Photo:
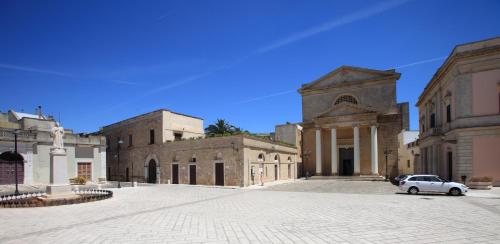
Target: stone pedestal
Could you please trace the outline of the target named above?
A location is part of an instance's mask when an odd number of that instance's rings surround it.
[[[47,194],[66,194],[71,193],[72,186],[69,183],[67,165],[67,157],[65,149],[61,149],[53,148],[50,153],[50,185],[48,185],[46,190]]]

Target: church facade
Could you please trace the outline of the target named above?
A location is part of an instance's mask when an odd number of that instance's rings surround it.
[[[302,95],[303,133],[303,148],[304,172],[309,175],[358,176],[384,176],[395,177],[398,172],[398,134],[403,129],[408,129],[408,103],[398,104],[396,100],[396,82],[401,75],[393,70],[382,71],[348,66],[342,66],[324,76],[301,87],[298,92]]]

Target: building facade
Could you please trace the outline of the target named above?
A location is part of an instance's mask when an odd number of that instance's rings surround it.
[[[419,173],[427,173],[436,174],[446,179],[457,181],[461,181],[463,176],[467,179],[476,176],[480,177],[487,176],[493,177],[496,185],[500,185],[500,130],[500,37],[456,46],[444,63],[437,71],[420,96],[417,105],[419,110],[420,132],[421,165],[417,166]]]
[[[398,148],[397,134],[403,129],[403,115],[400,111],[404,106],[398,106],[396,99],[396,82],[401,75],[393,70],[384,71],[346,66],[343,66],[317,80],[302,86],[298,91],[302,95],[303,133],[303,156],[306,173],[313,175],[342,175],[346,176],[369,175],[382,175],[395,176],[398,172],[397,154]],[[388,154],[386,163],[384,152]]]
[[[246,186],[270,181],[296,178],[297,172],[297,151],[296,147],[285,144],[243,134],[231,136],[204,138],[202,119],[186,115],[181,115],[165,110],[159,110],[103,127],[102,132],[110,142],[108,147],[109,163],[108,171],[111,179],[116,180],[158,183],[208,185],[235,186]],[[173,136],[173,140],[165,139],[164,134],[175,133],[180,134],[179,128],[183,128],[182,132],[185,137]],[[169,120],[176,125],[176,129],[161,126],[165,124],[164,120]],[[168,118],[173,114],[183,117],[182,119]],[[129,143],[121,138],[131,138]],[[119,147],[119,140],[124,141]],[[159,138],[155,140],[157,133]]]
[[[32,185],[41,185],[48,184],[50,180],[50,151],[53,145],[53,139],[50,132],[52,128],[56,125],[56,121],[52,117],[48,117],[41,114],[34,114],[22,113],[11,110],[6,113],[0,113],[0,153],[7,151],[14,151],[14,131],[18,129],[17,151],[23,156],[23,163],[18,165],[18,183]],[[64,135],[64,145],[67,155],[67,161],[68,177],[85,176],[87,180],[97,182],[100,180],[105,180],[106,174],[106,150],[104,137],[87,134],[76,134],[66,128]],[[0,184],[15,184],[14,173],[15,166],[6,162],[0,162]]]
[[[298,176],[301,177],[303,176],[302,151],[302,131],[303,129],[301,125],[294,123],[288,123],[284,124],[275,126],[274,139],[275,141],[284,142],[294,146],[297,148],[297,160]]]
[[[417,145],[415,144],[418,139],[418,131],[412,131],[402,130],[398,135],[399,148],[398,149],[398,166],[400,175],[405,174],[414,174],[415,170],[414,171],[415,160],[419,154],[419,150]]]

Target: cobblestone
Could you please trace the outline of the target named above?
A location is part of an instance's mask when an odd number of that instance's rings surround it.
[[[15,209],[0,209],[0,242],[5,243],[147,243],[330,243],[334,242],[355,243],[381,243],[407,241],[422,243],[464,242],[498,243],[500,239],[500,223],[500,200],[492,198],[433,196],[414,196],[381,191],[376,194],[362,194],[364,185],[342,183],[344,193],[315,190],[311,192],[302,189],[317,189],[318,182],[299,181],[281,186],[275,186],[257,190],[217,188],[177,185],[161,185],[146,187],[114,189],[114,198],[106,200],[76,205],[39,208]],[[350,185],[355,194],[346,193]],[[329,183],[323,183],[320,189],[326,189]]]

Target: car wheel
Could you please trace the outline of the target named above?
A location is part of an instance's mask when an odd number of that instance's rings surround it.
[[[450,189],[449,194],[453,196],[457,196],[461,195],[461,191],[460,189],[455,187],[455,188]]]
[[[420,190],[416,187],[410,187],[408,191],[409,194],[417,194],[419,191]]]

